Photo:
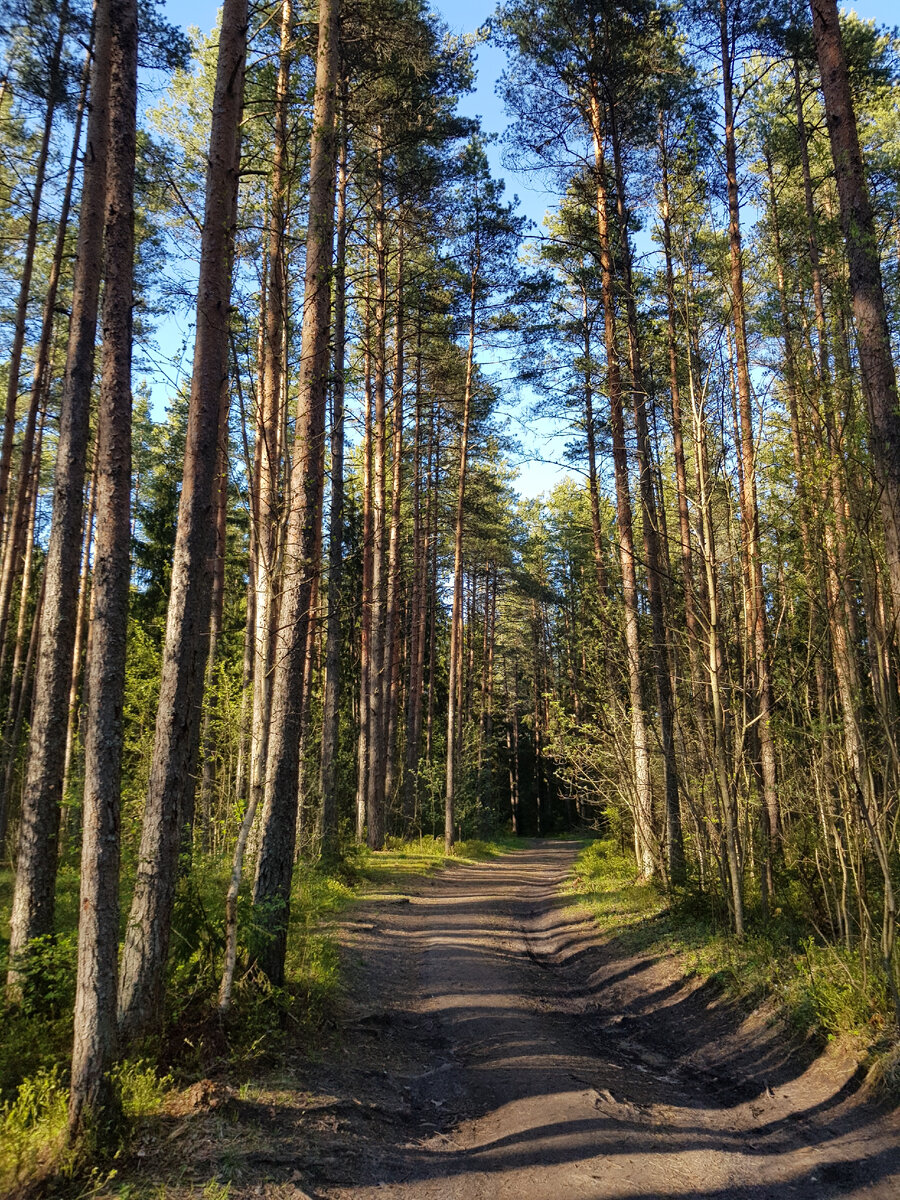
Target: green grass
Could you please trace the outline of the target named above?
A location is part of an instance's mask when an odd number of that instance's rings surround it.
[[[822,1042],[837,1038],[853,1038],[870,1048],[885,1045],[890,1022],[890,1003],[885,983],[870,971],[865,973],[858,955],[823,942],[788,916],[781,914],[753,928],[739,941],[686,898],[674,905],[657,884],[638,881],[634,860],[610,840],[592,842],[579,857],[573,875],[565,886],[569,895],[592,912],[602,933],[616,938],[626,953],[673,953],[680,956],[686,974],[717,982],[728,995],[749,1009],[770,997],[795,1032]]]
[[[510,835],[498,835],[491,840],[471,839],[455,843],[448,855],[443,840],[429,835],[411,841],[403,841],[398,838],[387,838],[384,850],[373,852],[364,847],[353,847],[345,859],[342,868],[344,876],[355,884],[358,894],[363,883],[372,883],[378,888],[395,889],[434,872],[449,863],[480,862],[488,860],[521,847],[522,841]]]
[[[442,842],[430,837],[407,843],[392,838],[380,853],[354,846],[331,870],[301,862],[294,873],[285,987],[271,989],[251,971],[246,941],[236,979],[233,1010],[223,1022],[214,1008],[223,952],[224,899],[230,867],[227,861],[196,859],[192,870],[179,884],[170,953],[166,1026],[162,1035],[146,1044],[147,1058],[117,1065],[114,1078],[127,1125],[159,1111],[170,1091],[225,1067],[237,1081],[247,1081],[277,1062],[289,1046],[312,1051],[327,1033],[341,988],[341,965],[336,920],[353,904],[402,894],[419,880],[449,863],[487,860],[522,845],[513,838],[460,842],[448,856]],[[65,1145],[68,1069],[71,1047],[76,957],[77,872],[68,865],[59,872],[57,896],[58,933],[36,945],[25,966],[37,986],[25,990],[31,998],[0,1016],[0,1195],[39,1178],[51,1168],[64,1174],[73,1165]],[[0,871],[0,972],[6,973],[12,874]],[[246,879],[239,909],[244,936],[253,936],[248,883]],[[123,922],[127,918],[130,884],[126,869],[122,898]]]

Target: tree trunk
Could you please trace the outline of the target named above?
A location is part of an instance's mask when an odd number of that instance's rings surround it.
[[[110,1116],[111,1088],[107,1070],[115,1057],[117,960],[119,929],[119,866],[120,784],[130,568],[131,425],[132,415],[131,381],[138,22],[137,0],[110,0],[109,146],[113,149],[107,164],[104,292],[102,322],[103,349],[97,437],[97,528],[93,570],[91,648],[86,680],[84,805],[73,1052],[69,1107],[69,1135],[76,1137]]]
[[[372,849],[381,849],[384,841],[385,795],[385,741],[384,678],[386,651],[385,631],[387,592],[386,563],[386,355],[387,296],[383,149],[379,129],[376,163],[374,228],[375,236],[376,291],[375,295],[374,408],[372,479],[372,553],[370,647],[368,713],[369,721],[366,812],[367,816],[367,844]]]
[[[96,516],[99,457],[95,446],[87,516],[83,535],[76,618],[76,627],[69,695],[65,753],[61,794],[65,802],[69,783],[79,722],[79,684],[82,674],[87,636],[91,574],[91,556],[94,520]],[[63,814],[62,841],[72,835],[71,808],[67,807]]]
[[[199,744],[200,713],[211,596],[209,569],[215,526],[215,484],[222,419],[222,397],[229,363],[229,320],[248,18],[246,0],[224,0],[210,138],[200,265],[194,358],[183,479],[174,552],[153,753],[135,888],[122,957],[119,1004],[120,1035],[126,1043],[146,1032],[159,1019],[184,819],[192,801]]]
[[[43,595],[43,580],[42,576],[38,602],[32,615],[32,630],[26,647],[25,640],[28,623],[28,603],[33,581],[36,518],[39,499],[39,465],[46,412],[42,411],[37,433],[35,461],[32,465],[30,486],[27,495],[28,517],[20,603],[15,638],[15,649],[11,666],[9,691],[0,758],[0,861],[4,861],[9,817],[11,812],[16,761],[22,724],[19,714],[22,710],[21,701],[32,671],[38,636]]]
[[[257,440],[255,492],[257,511],[255,582],[255,632],[251,781],[257,813],[261,813],[268,745],[278,589],[280,578],[279,487],[283,454],[282,428],[286,415],[282,410],[282,391],[285,372],[284,340],[286,330],[285,291],[286,181],[287,133],[292,27],[292,0],[282,0],[279,60],[275,102],[275,131],[269,199],[269,214],[265,262],[266,276],[265,305],[260,325],[261,357],[256,436]],[[252,830],[254,841],[259,837],[259,829]]]
[[[588,311],[588,297],[586,287],[583,293],[582,329],[584,362],[583,377],[586,439],[588,459],[588,475],[594,563],[599,599],[601,603],[606,599],[607,583],[603,547],[599,495],[594,407],[594,391],[591,344],[591,324]]]
[[[647,414],[647,393],[645,384],[632,272],[631,249],[627,229],[627,213],[625,201],[625,179],[614,106],[610,113],[610,129],[614,160],[617,207],[627,323],[630,367],[639,470],[639,483],[642,506],[642,528],[647,567],[647,585],[653,635],[654,669],[658,697],[665,784],[667,865],[670,885],[682,885],[686,876],[675,744],[675,723],[674,700],[667,644],[664,589],[664,574],[661,567],[659,516],[656,500],[654,461]]]
[[[385,802],[390,804],[394,791],[397,761],[396,730],[400,688],[400,606],[401,588],[400,569],[401,505],[403,477],[404,362],[404,233],[402,225],[399,234],[397,277],[397,307],[395,329],[395,362],[392,386],[393,395],[392,418],[392,475],[391,516],[388,549],[384,687],[385,755]]]
[[[371,650],[372,596],[372,420],[371,351],[370,347],[371,327],[369,297],[370,278],[367,254],[365,276],[366,286],[364,342],[364,390],[365,404],[362,452],[362,564],[360,624],[360,669],[359,726],[357,751],[356,839],[361,843],[366,833],[369,760],[370,716],[369,712],[370,680],[372,673]]]
[[[836,0],[811,0],[814,36],[819,66],[849,268],[850,290],[858,340],[860,368],[871,433],[870,445],[878,484],[895,621],[900,613],[900,405],[888,324],[874,219],[866,182]]]
[[[622,388],[616,337],[613,267],[610,239],[605,155],[600,132],[599,106],[595,100],[593,119],[596,183],[596,199],[610,411],[616,491],[620,562],[623,582],[625,637],[628,669],[635,793],[635,828],[639,857],[638,866],[642,876],[649,878],[655,873],[655,857],[653,849],[653,820],[649,749],[643,707],[638,619],[638,598],[634,540],[622,398]]]
[[[19,474],[9,520],[6,525],[0,589],[0,677],[6,641],[6,634],[15,582],[19,569],[29,508],[28,494],[35,443],[35,431],[39,415],[44,412],[44,396],[49,383],[50,365],[57,311],[56,304],[79,154],[83,121],[91,70],[91,50],[85,59],[80,97],[75,116],[71,150],[43,307],[41,331],[33,370],[31,391],[19,459]]]
[[[320,858],[326,864],[335,860],[339,854],[336,770],[338,747],[341,682],[341,613],[344,513],[345,334],[346,316],[345,260],[347,237],[347,162],[346,87],[341,98],[341,121],[342,131],[338,168],[334,298],[334,371],[332,389],[331,454],[331,490],[329,520],[328,569],[328,599],[321,776]]]
[[[261,841],[253,894],[254,910],[270,936],[258,955],[258,965],[274,985],[283,983],[296,824],[303,680],[321,524],[319,517],[323,484],[325,417],[329,364],[330,280],[333,254],[334,180],[336,161],[335,115],[338,74],[339,0],[320,0],[310,175],[310,188],[298,409],[291,480],[291,502],[284,548],[284,580],[274,672]]]
[[[27,314],[39,226],[40,209],[56,106],[60,90],[60,64],[68,16],[68,0],[62,0],[59,16],[58,31],[48,72],[48,95],[41,140],[35,165],[21,277],[7,370],[8,374],[5,414],[2,441],[0,445],[0,535],[6,532],[8,525],[7,501],[11,469],[22,355],[25,341]]]
[[[742,515],[748,570],[748,597],[752,637],[750,649],[753,659],[757,725],[763,793],[763,814],[767,864],[764,883],[767,896],[771,896],[774,886],[771,870],[772,860],[779,854],[781,823],[777,786],[775,749],[771,728],[773,696],[769,658],[768,631],[759,538],[759,514],[756,483],[756,463],[743,279],[743,268],[733,94],[733,60],[729,36],[727,1],[719,0],[725,131],[726,180],[728,193],[730,270],[740,426],[739,451],[743,469]]]
[[[454,533],[454,571],[449,664],[447,743],[445,801],[445,849],[449,853],[455,838],[456,743],[462,654],[463,556],[463,523],[468,446],[474,363],[476,319],[476,299],[480,266],[480,246],[476,241],[470,280],[469,331],[459,453],[459,468]]]
[[[418,772],[421,741],[425,653],[427,582],[427,521],[422,518],[422,313],[420,307],[417,311],[413,488],[412,495],[413,517],[413,570],[410,630],[409,677],[407,696],[406,735],[405,749],[406,757],[402,791],[402,816],[404,831],[408,836],[414,825],[418,812]]]
[[[208,852],[212,846],[211,827],[218,755],[211,732],[219,637],[221,633],[224,614],[229,464],[228,443],[228,420],[226,411],[220,439],[216,476],[215,527],[214,547],[210,572],[212,582],[209,629],[204,689],[204,702],[200,743],[202,765],[200,795],[200,844],[204,852]],[[223,404],[228,405],[228,397],[224,397]]]
[[[109,8],[105,2],[98,7],[95,23],[95,51],[68,348],[61,406],[51,529],[45,569],[33,714],[18,841],[17,872],[10,931],[10,984],[17,989],[14,961],[32,939],[52,932],[54,921],[54,891],[68,696],[74,640],[84,495],[84,479],[97,318],[104,217],[109,85]]]

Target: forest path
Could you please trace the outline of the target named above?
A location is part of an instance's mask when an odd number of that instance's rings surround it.
[[[414,886],[407,904],[377,900],[344,923],[349,956],[353,962],[353,1004],[345,1015],[342,1066],[325,1079],[349,1118],[331,1122],[332,1138],[295,1145],[305,1188],[333,1200],[464,1200],[649,1200],[656,1197],[753,1198],[900,1197],[900,1125],[896,1117],[861,1102],[852,1063],[833,1054],[804,1060],[760,1014],[744,1020],[709,990],[681,978],[674,960],[623,956],[621,946],[600,940],[590,917],[559,896],[559,886],[571,869],[580,845],[546,841],[498,860],[451,868]]]

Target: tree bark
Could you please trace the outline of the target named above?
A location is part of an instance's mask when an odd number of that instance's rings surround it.
[[[391,516],[388,547],[384,688],[385,752],[385,801],[389,805],[394,792],[397,762],[396,729],[400,695],[400,655],[401,541],[401,507],[403,476],[404,360],[404,230],[400,225],[397,266],[397,306],[395,326],[395,355],[392,416],[392,473]]]
[[[638,867],[643,877],[651,877],[656,869],[653,847],[653,817],[649,751],[641,685],[641,657],[638,622],[638,597],[633,527],[622,399],[622,387],[616,333],[613,265],[610,239],[605,154],[600,128],[599,105],[595,98],[592,116],[596,180],[596,205],[604,315],[604,329],[617,507],[620,564],[623,582],[624,618],[632,736],[635,794],[635,829],[639,860]]]
[[[411,603],[409,669],[407,699],[405,765],[402,789],[402,815],[404,830],[407,834],[414,828],[418,812],[418,769],[421,744],[426,630],[428,520],[423,519],[422,488],[422,313],[419,307],[416,317],[416,346],[413,486],[412,491],[413,521],[413,573]]]
[[[200,714],[211,595],[209,569],[214,532],[216,468],[222,421],[222,395],[229,364],[229,321],[248,17],[246,0],[224,0],[211,127],[197,307],[195,347],[183,478],[175,545],[153,753],[135,888],[122,957],[119,1003],[119,1032],[126,1043],[146,1032],[159,1020],[184,819],[192,802],[199,745]]]
[[[335,117],[338,74],[339,0],[320,0],[312,139],[299,398],[291,482],[291,503],[285,539],[284,581],[274,673],[261,843],[253,894],[254,909],[270,936],[258,955],[258,965],[275,986],[283,983],[296,826],[303,679],[321,523],[319,517],[323,484],[325,415],[329,369],[329,332],[336,153]]]
[[[386,357],[387,285],[383,147],[380,128],[376,150],[374,219],[376,283],[374,321],[375,333],[374,364],[374,419],[372,447],[372,550],[370,648],[368,712],[369,721],[366,810],[368,847],[381,850],[384,841],[385,799],[385,736],[384,679],[386,652],[385,634],[387,595],[386,560]]]
[[[111,1089],[107,1071],[115,1056],[119,896],[120,784],[130,568],[131,427],[132,411],[131,382],[138,20],[137,0],[110,0],[110,27],[109,156],[107,166],[104,254],[105,274],[102,322],[103,349],[97,437],[97,526],[93,570],[91,648],[86,680],[84,805],[73,1052],[69,1107],[69,1135],[74,1138],[111,1115]]]
[[[871,432],[870,447],[878,483],[895,623],[900,615],[900,405],[888,325],[874,218],[868,192],[836,0],[811,0],[813,27],[849,269],[850,290],[857,335],[862,386]]]
[[[17,872],[10,932],[10,984],[14,994],[18,986],[14,960],[33,938],[52,932],[54,921],[54,892],[68,694],[74,638],[84,491],[84,480],[99,293],[101,251],[105,210],[105,185],[108,138],[109,60],[109,4],[104,0],[98,7],[95,22],[95,51],[71,315],[54,484],[53,511],[46,564],[35,687],[35,698],[18,841]]]
[[[35,165],[30,209],[12,340],[7,368],[8,374],[5,414],[2,441],[0,445],[0,536],[7,531],[8,523],[7,503],[16,420],[21,361],[25,342],[27,314],[39,227],[40,209],[50,147],[50,142],[60,86],[60,64],[68,16],[68,0],[62,0],[59,16],[58,31],[52,54],[48,78],[48,94],[41,140]]]
[[[445,794],[445,850],[449,852],[455,839],[456,743],[462,654],[463,554],[463,524],[469,431],[473,380],[476,322],[476,301],[480,267],[480,244],[476,238],[470,281],[469,314],[469,331],[458,464],[458,478],[454,533],[454,565],[449,664],[446,773]]]
[[[767,897],[775,890],[770,864],[778,856],[781,836],[781,821],[777,787],[775,749],[771,729],[773,706],[768,627],[760,550],[759,514],[756,483],[756,463],[743,279],[743,264],[733,96],[733,53],[729,33],[727,0],[719,0],[721,56],[724,106],[726,175],[729,216],[729,247],[740,432],[738,447],[743,470],[742,515],[747,562],[750,618],[752,637],[750,648],[753,660],[763,796],[763,813],[767,863],[764,884]]]
[[[345,334],[346,318],[346,292],[345,261],[347,238],[347,160],[346,91],[344,87],[341,102],[342,132],[338,165],[334,297],[334,368],[332,388],[331,455],[331,490],[328,540],[328,603],[326,641],[322,754],[320,775],[322,798],[320,825],[321,840],[320,857],[326,863],[335,860],[339,853],[336,780],[341,684],[341,609],[344,519]]]
[[[659,709],[665,784],[667,865],[670,885],[684,884],[686,874],[675,745],[675,722],[674,699],[666,633],[664,574],[661,568],[660,525],[654,478],[654,458],[647,413],[647,397],[640,343],[625,199],[625,181],[615,109],[612,105],[610,113],[610,133],[612,142],[628,337],[630,371],[639,468],[639,485],[641,496],[643,537],[647,568],[647,586],[653,636],[653,657]]]
[[[28,491],[35,444],[35,430],[39,416],[44,410],[44,395],[49,384],[50,364],[53,347],[57,296],[78,162],[83,121],[91,70],[91,52],[89,48],[84,64],[80,97],[75,116],[70,157],[43,307],[41,331],[33,370],[31,391],[19,459],[19,473],[9,519],[6,524],[0,585],[0,675],[2,675],[7,629],[15,581],[19,571],[29,504]]]

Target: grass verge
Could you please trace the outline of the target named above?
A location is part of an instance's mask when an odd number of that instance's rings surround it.
[[[125,1136],[145,1119],[176,1103],[183,1089],[208,1075],[245,1084],[277,1063],[289,1046],[301,1053],[314,1051],[328,1030],[341,988],[339,945],[334,921],[355,902],[399,894],[449,862],[485,861],[522,845],[515,838],[461,841],[448,856],[441,841],[430,837],[406,843],[392,838],[380,853],[355,846],[330,870],[302,862],[295,870],[286,968],[287,984],[279,990],[262,985],[249,965],[246,950],[236,979],[233,1009],[222,1019],[215,1003],[223,950],[224,902],[230,863],[200,859],[179,885],[169,965],[166,1024],[161,1036],[142,1047],[143,1058],[117,1065],[114,1078],[125,1118]],[[50,1172],[63,1177],[77,1167],[66,1152],[65,1139],[75,977],[77,872],[66,866],[59,875],[59,932],[34,947],[25,968],[41,986],[28,989],[29,1001],[0,1011],[0,1197],[24,1194]],[[0,873],[0,973],[6,977],[11,876]],[[244,887],[240,916],[244,929],[252,929],[248,885]],[[100,1186],[113,1167],[98,1165],[94,1182]],[[128,911],[127,882],[122,899],[123,915]]]
[[[900,1071],[896,1045],[891,1034],[891,1008],[885,981],[864,965],[859,955],[823,941],[779,910],[767,923],[757,922],[740,941],[698,908],[696,900],[684,897],[674,903],[657,884],[637,881],[634,860],[613,841],[600,839],[586,846],[565,889],[572,899],[590,910],[603,934],[616,939],[626,953],[677,954],[687,975],[713,981],[748,1010],[770,997],[793,1032],[822,1044],[838,1039],[854,1043],[854,1051],[876,1063],[883,1060],[884,1089],[900,1097]]]

